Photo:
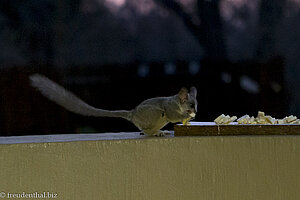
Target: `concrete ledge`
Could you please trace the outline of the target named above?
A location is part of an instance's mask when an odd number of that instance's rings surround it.
[[[38,193],[49,192],[57,195],[57,199],[73,199],[138,200],[150,199],[161,200],[191,200],[195,199],[214,200],[282,200],[295,200],[300,198],[300,136],[247,136],[191,137],[143,138],[136,133],[128,135],[128,139],[101,140],[101,135],[97,140],[88,134],[81,137],[89,138],[88,141],[80,141],[71,137],[66,141],[53,140],[60,136],[45,136],[49,139],[35,139],[35,143],[14,142],[1,138],[0,153],[0,194],[17,193]],[[32,139],[39,136],[30,136]],[[138,138],[132,139],[130,135]]]
[[[22,136],[0,137],[0,144],[7,144],[28,143],[39,143],[58,142],[66,142],[83,141],[104,140],[117,140],[136,139],[140,139],[150,137],[148,136],[142,135],[141,136],[139,132],[123,132],[119,133],[109,133],[87,134],[73,134],[41,135]]]

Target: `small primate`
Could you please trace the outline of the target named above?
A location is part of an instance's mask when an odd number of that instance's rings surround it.
[[[196,101],[197,90],[194,86],[190,88],[190,92],[185,88],[181,88],[178,94],[168,97],[158,97],[149,99],[144,101],[131,110],[118,110],[112,111],[101,109],[99,109],[89,105],[80,99],[71,92],[44,76],[39,74],[30,75],[31,85],[36,88],[45,96],[71,112],[87,116],[104,117],[118,117],[123,118],[131,122],[143,133],[153,136],[163,136],[164,132],[160,130],[166,125],[171,122],[172,123],[183,122],[181,123],[186,124],[195,117],[197,110],[197,99]]]

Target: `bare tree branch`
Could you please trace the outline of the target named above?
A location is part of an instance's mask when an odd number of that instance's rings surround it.
[[[226,54],[224,38],[224,33],[222,29],[222,25],[220,15],[219,6],[220,0],[209,0],[211,1],[203,0],[197,0],[198,14],[199,19],[201,22],[200,24],[196,24],[193,20],[192,15],[187,13],[179,2],[175,0],[153,0],[157,3],[172,12],[176,14],[183,22],[188,29],[195,37],[200,44],[204,49],[207,58],[212,59],[221,59],[221,60],[226,58]]]
[[[188,29],[195,37],[199,42],[201,45],[203,42],[202,38],[201,33],[202,35],[201,26],[193,22],[192,16],[185,12],[185,11],[182,6],[177,1],[173,0],[154,0],[156,3],[171,11],[177,15],[177,16],[183,20],[183,22]]]
[[[276,29],[279,23],[278,22],[282,19],[283,15],[284,5],[285,7],[286,0],[261,0],[260,4],[259,17],[258,29],[259,33],[258,44],[256,55],[259,59],[265,60],[273,56],[278,56],[274,54],[276,54],[275,43],[276,37],[274,33],[276,32]]]
[[[208,58],[215,59],[226,59],[227,55],[226,54],[225,42],[224,35],[223,26],[220,14],[220,8],[219,8],[221,0],[209,0],[211,1],[203,0],[197,0],[198,14],[201,21],[202,33],[202,41],[203,41],[202,45],[204,45],[206,52]]]

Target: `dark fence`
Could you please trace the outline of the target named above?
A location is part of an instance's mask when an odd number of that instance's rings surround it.
[[[240,116],[245,114],[256,115],[257,111],[261,110],[275,117],[282,117],[286,115],[288,103],[288,97],[285,91],[284,70],[284,61],[280,58],[275,58],[264,63],[251,61],[235,63],[227,62],[204,61],[192,63],[180,61],[169,64],[159,62],[146,64],[136,63],[128,65],[80,66],[75,66],[67,68],[33,68],[29,66],[23,67],[3,68],[0,72],[0,131],[1,135],[54,134],[83,132],[138,131],[132,124],[122,119],[85,117],[71,113],[51,102],[29,86],[28,75],[37,72],[42,73],[69,89],[86,102],[96,107],[113,110],[122,109],[132,109],[142,101],[149,98],[160,96],[168,96],[176,94],[182,87],[196,86],[198,90],[198,113],[195,121],[211,121],[221,113]],[[172,124],[166,128],[172,129]]]

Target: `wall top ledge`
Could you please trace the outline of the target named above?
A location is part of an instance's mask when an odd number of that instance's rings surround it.
[[[45,135],[34,135],[22,136],[18,136],[0,137],[0,144],[9,144],[28,143],[38,143],[59,142],[65,142],[84,141],[105,140],[117,140],[136,139],[140,139],[150,137],[148,136],[142,135],[141,136],[139,132],[122,132],[118,133],[104,133],[82,134],[67,134]],[[167,136],[170,137],[174,137],[172,136]]]
[[[0,137],[0,144],[10,144],[33,143],[43,143],[66,142],[89,141],[98,141],[119,140],[128,140],[133,139],[137,140],[146,139],[170,139],[174,137],[174,134],[168,135],[164,137],[155,137],[143,135],[140,135],[140,132],[120,132],[118,133],[103,133],[81,134],[65,134],[43,135],[36,135],[18,136]],[[210,137],[218,138],[223,141],[225,137],[226,138],[245,138],[252,137],[250,138],[274,137],[278,138],[279,137],[284,137],[286,138],[291,137],[300,139],[300,135],[234,135],[227,135],[225,136],[175,136],[175,137],[180,138],[188,137],[203,138],[212,138]]]

